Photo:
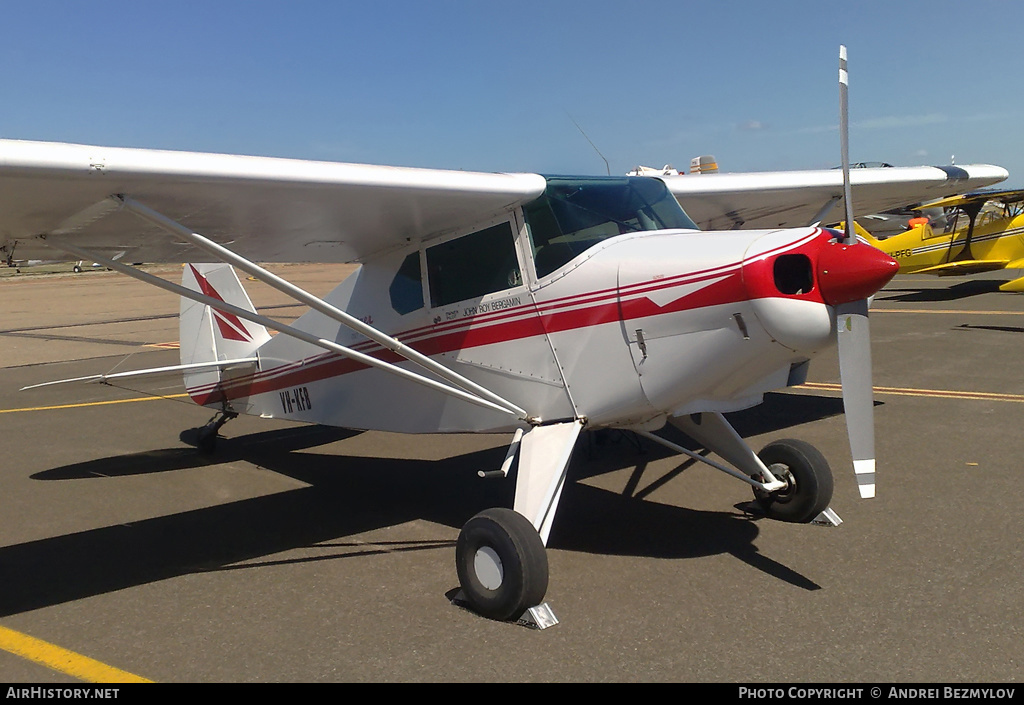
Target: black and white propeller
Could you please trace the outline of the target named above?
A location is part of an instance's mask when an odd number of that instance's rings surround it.
[[[850,258],[854,270],[861,269],[860,262],[864,261],[864,268],[878,269],[880,282],[875,289],[867,280],[861,290],[863,297],[837,303],[835,309],[841,384],[847,427],[858,488],[862,498],[875,497],[875,446],[873,416],[873,397],[870,338],[868,315],[868,298],[895,274],[898,267],[896,262],[871,246],[858,242],[855,234],[849,156],[848,89],[847,53],[845,46],[841,46],[839,68],[840,106],[840,137],[845,209],[845,231],[842,245],[849,255],[858,249],[857,256]],[[861,274],[854,271],[846,273],[856,278]],[[868,267],[867,260],[878,263]],[[876,258],[874,251],[883,256]],[[865,247],[873,253],[864,252]]]

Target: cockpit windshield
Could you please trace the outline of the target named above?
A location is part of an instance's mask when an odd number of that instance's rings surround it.
[[[529,229],[538,277],[551,273],[598,242],[624,233],[668,229],[697,229],[663,182],[657,179],[637,177],[548,177],[546,190],[542,196],[524,207],[525,218]]]

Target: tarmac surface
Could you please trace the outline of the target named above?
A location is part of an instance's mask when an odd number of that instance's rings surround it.
[[[484,507],[511,503],[511,483],[477,478],[476,470],[500,465],[509,439],[504,436],[410,436],[325,429],[242,417],[226,425],[215,456],[197,455],[188,432],[212,416],[183,397],[180,381],[121,389],[98,385],[61,385],[20,392],[21,386],[113,370],[176,364],[178,298],[111,272],[17,274],[0,276],[0,428],[5,460],[0,466],[0,631],[39,639],[124,672],[160,682],[729,682],[754,686],[779,683],[1012,682],[1024,674],[1021,479],[1024,378],[1018,369],[1024,334],[1024,297],[995,290],[1008,275],[940,279],[900,275],[876,297],[872,311],[879,497],[860,501],[851,469],[834,350],[811,364],[810,381],[824,385],[770,394],[759,408],[729,416],[755,449],[781,436],[809,440],[828,457],[837,481],[832,507],[845,522],[837,528],[779,523],[745,513],[750,489],[732,477],[625,436],[581,438],[549,543],[551,580],[546,599],[560,623],[544,631],[490,621],[451,604],[447,596],[457,585],[453,549],[461,524]],[[75,683],[88,677],[34,662],[33,649],[1,646],[0,683]],[[283,275],[320,295],[340,279],[337,267],[290,267]],[[286,320],[304,310],[261,285],[246,281],[256,306]],[[177,281],[179,268],[153,270]]]

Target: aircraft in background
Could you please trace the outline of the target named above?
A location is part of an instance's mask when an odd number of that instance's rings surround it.
[[[858,225],[856,231],[859,238],[892,256],[900,263],[901,272],[946,276],[972,274],[991,271],[1024,269],[1024,189],[974,192],[924,204],[918,210],[931,212],[942,208],[946,213],[940,218],[923,216],[909,221],[910,229],[883,239],[877,238]],[[1024,277],[1018,277],[1001,285],[1000,291],[1024,292]]]
[[[691,159],[690,174],[718,173],[718,168],[717,161],[713,155],[702,155]],[[670,164],[666,164],[661,169],[643,166],[638,166],[626,174],[632,176],[676,176],[684,174]]]
[[[911,227],[910,221],[923,217],[938,219],[944,217],[944,210],[921,207],[917,204],[910,205],[892,209],[882,212],[857,217],[857,223],[873,237],[879,241],[906,231]]]
[[[833,472],[820,452],[800,440],[777,440],[755,454],[723,415],[759,404],[766,392],[805,381],[810,360],[837,343],[854,470],[861,497],[875,495],[875,463],[867,300],[898,270],[894,260],[852,236],[816,226],[701,232],[677,202],[672,180],[735,185],[709,200],[732,208],[799,191],[786,176],[750,180],[742,184],[713,174],[691,177],[572,177],[481,173],[0,140],[0,247],[28,252],[59,252],[101,264],[181,296],[180,366],[84,378],[105,383],[140,374],[181,373],[193,401],[216,410],[216,417],[200,431],[200,445],[211,451],[223,424],[239,414],[352,428],[414,433],[508,433],[511,442],[503,465],[484,475],[515,478],[514,508],[494,507],[467,520],[458,537],[455,564],[465,601],[479,613],[498,620],[525,619],[541,626],[557,621],[542,602],[548,583],[546,547],[576,440],[583,429],[624,428],[746,482],[768,516],[790,522],[840,522],[831,507]],[[266,270],[258,262],[360,263],[361,267],[321,299]],[[243,289],[236,268],[287,294],[311,310],[289,325],[257,313]],[[211,262],[184,266],[181,286],[130,266],[127,262]],[[928,171],[915,183],[901,182],[902,198],[919,202],[936,188],[936,173]],[[718,456],[706,457],[656,434],[670,423]],[[836,201],[812,189],[805,194],[813,213]],[[849,169],[843,169],[842,199],[852,214]],[[841,124],[845,125],[845,82],[841,82]]]
[[[20,272],[21,268],[62,264],[71,264],[66,260],[12,260],[6,263],[8,267],[15,268]],[[72,263],[71,272],[80,273],[84,270],[83,265],[85,264],[82,260]],[[97,269],[102,266],[97,263],[92,263],[88,268]]]
[[[6,248],[6,256],[3,262],[8,268],[16,268],[19,273],[22,267],[27,267],[46,266],[60,264],[71,263],[67,260],[59,259],[15,259],[14,252],[17,249],[15,245],[11,245]],[[73,273],[81,273],[83,270],[84,261],[78,260],[72,266]],[[101,266],[97,263],[92,263],[90,268],[98,268]]]

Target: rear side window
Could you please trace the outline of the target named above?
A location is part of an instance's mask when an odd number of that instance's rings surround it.
[[[431,306],[438,307],[522,285],[522,275],[516,255],[515,241],[511,223],[506,221],[489,228],[428,248],[426,253]]]
[[[415,252],[407,256],[390,285],[389,291],[392,308],[398,313],[403,315],[424,307],[420,267],[420,252]]]

